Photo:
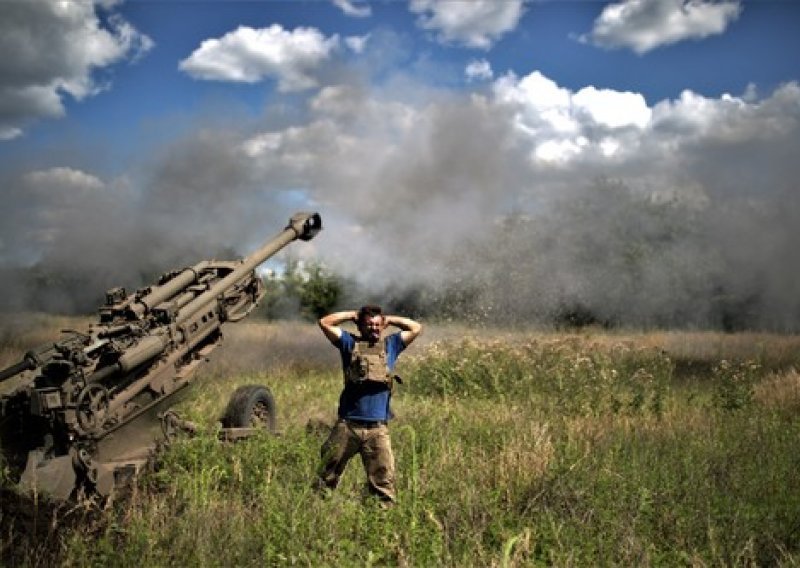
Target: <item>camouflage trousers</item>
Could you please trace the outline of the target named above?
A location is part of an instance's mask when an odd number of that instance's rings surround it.
[[[394,501],[396,497],[395,486],[395,466],[388,427],[385,423],[365,424],[339,419],[321,449],[321,463],[318,482],[320,487],[336,488],[348,462],[355,454],[360,454],[367,477],[367,484],[369,492],[384,501]]]

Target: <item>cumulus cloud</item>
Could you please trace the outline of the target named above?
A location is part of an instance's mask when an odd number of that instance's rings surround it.
[[[114,10],[111,2],[87,1],[83,2],[0,2],[0,50],[3,54],[0,64],[0,139],[10,139],[21,135],[26,125],[37,119],[59,117],[64,115],[63,96],[68,95],[78,101],[106,89],[111,83],[97,76],[97,72],[126,59],[134,60],[152,48],[153,42],[134,28],[117,13],[106,12],[103,24],[98,14],[101,10]]]
[[[465,75],[469,81],[478,80],[491,80],[493,77],[493,72],[490,63],[484,59],[478,60],[471,60],[465,69]]]
[[[709,1],[705,0],[624,0],[605,7],[595,22],[592,30],[589,34],[582,36],[581,40],[606,48],[629,48],[637,53],[642,54],[659,47],[690,39],[700,39],[713,35],[720,35],[741,14],[742,4],[740,0]]]
[[[326,61],[339,46],[339,38],[335,35],[327,38],[317,29],[300,27],[290,31],[276,23],[267,28],[258,29],[242,26],[218,39],[206,39],[190,56],[179,63],[179,68],[194,78],[209,80],[255,83],[268,78],[276,78],[280,91],[299,91],[315,87],[318,83],[314,73]]]
[[[372,12],[371,7],[366,1],[358,0],[355,1],[351,0],[332,0],[333,4],[342,10],[344,14],[352,17],[363,18],[371,16]]]
[[[576,92],[561,87],[536,70],[521,79],[510,73],[498,79],[493,87],[496,100],[515,109],[514,122],[517,129],[528,136],[533,145],[532,154],[538,161],[555,163],[564,162],[597,151],[604,157],[615,155],[623,146],[627,148],[632,136],[638,136],[650,123],[652,112],[641,94],[596,88],[592,86],[585,87]]]
[[[650,119],[651,112],[642,94],[629,92],[621,92],[609,89],[598,89],[591,86],[581,89],[572,96],[573,107],[580,112],[586,112],[594,123],[610,129],[622,128],[628,126],[645,127]]]
[[[487,49],[504,34],[515,29],[523,13],[523,0],[508,0],[501,2],[490,0],[472,0],[468,2],[454,2],[446,0],[411,0],[409,7],[412,12],[419,15],[417,22],[420,27],[438,32],[438,37],[442,42],[460,44],[473,48]]]
[[[345,43],[354,53],[359,54],[363,53],[364,50],[369,39],[369,34],[363,36],[349,36],[344,39]]]

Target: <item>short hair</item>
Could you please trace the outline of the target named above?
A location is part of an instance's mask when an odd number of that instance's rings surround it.
[[[358,323],[363,322],[375,316],[381,316],[383,312],[381,307],[376,305],[363,305],[358,311],[357,319]]]

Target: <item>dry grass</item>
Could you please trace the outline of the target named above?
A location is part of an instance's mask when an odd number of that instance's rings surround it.
[[[297,322],[272,323],[260,322],[242,322],[224,327],[225,341],[212,355],[209,363],[204,370],[204,374],[226,375],[228,376],[242,373],[257,374],[276,374],[289,371],[294,372],[304,372],[312,370],[329,369],[338,363],[338,356],[315,325]]]
[[[19,361],[25,351],[58,339],[62,330],[70,329],[85,330],[94,319],[85,317],[56,316],[38,313],[26,313],[24,314],[3,314],[0,320],[0,368],[4,368]]]
[[[800,373],[795,370],[791,370],[785,373],[778,373],[771,376],[754,386],[754,396],[755,400],[767,407],[775,409],[782,409],[795,411],[800,410]]]
[[[497,327],[477,329],[457,324],[426,324],[424,332],[415,345],[415,352],[435,342],[452,342],[464,339],[510,343],[535,340],[577,343],[588,348],[612,349],[621,346],[662,349],[675,359],[706,361],[759,359],[768,367],[785,369],[795,365],[800,366],[800,336],[762,333],[745,333],[731,334],[707,331],[659,331],[641,332],[611,331],[589,327],[580,332],[568,333],[544,330],[522,330]],[[301,322],[268,322],[251,319],[224,327],[226,340],[221,348],[213,355],[209,371],[213,373],[250,372],[273,372],[279,370],[327,369],[339,360],[315,325]],[[4,315],[0,327],[0,368],[17,362],[26,350],[58,339],[63,329],[85,330],[97,319],[89,316],[73,317],[33,313]]]
[[[38,313],[25,313],[23,314],[3,314],[0,320],[0,369],[4,369],[19,362],[23,357],[26,351],[56,341],[60,338],[62,330],[72,330],[85,331],[93,320],[87,317],[56,316]],[[0,395],[12,391],[31,378],[31,374],[26,372],[16,376],[0,384]]]

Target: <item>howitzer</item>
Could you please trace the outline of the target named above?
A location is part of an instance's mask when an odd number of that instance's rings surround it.
[[[142,453],[120,453],[117,448],[126,426],[144,414],[161,407],[191,382],[192,371],[221,343],[223,325],[246,318],[266,292],[255,268],[295,239],[311,240],[322,227],[319,214],[299,213],[293,216],[284,230],[247,257],[238,261],[203,261],[191,267],[162,275],[157,284],[128,295],[122,287],[107,291],[105,305],[99,309],[99,322],[90,326],[87,332],[65,331],[59,341],[27,352],[19,363],[0,371],[0,382],[21,374],[22,384],[0,399],[0,442],[7,465],[23,486],[35,488],[59,499],[67,499],[77,487],[86,487],[103,495],[109,494],[121,477],[128,476],[143,465]],[[231,403],[246,406],[248,412],[265,411],[275,413],[268,390],[249,387],[235,396]]]

